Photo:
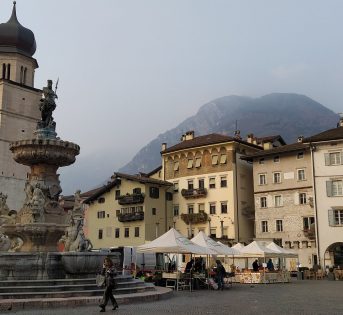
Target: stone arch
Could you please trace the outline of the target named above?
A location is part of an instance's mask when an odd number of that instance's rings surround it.
[[[336,242],[327,247],[327,248],[324,255],[324,265],[327,266],[340,266],[340,268],[343,268],[343,242]]]

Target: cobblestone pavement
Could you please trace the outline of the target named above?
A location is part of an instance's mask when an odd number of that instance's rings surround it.
[[[343,314],[343,281],[330,281],[324,280],[320,281],[310,280],[305,281],[295,281],[289,284],[280,284],[258,285],[253,286],[247,285],[234,284],[232,288],[222,291],[212,291],[203,290],[192,292],[187,291],[175,292],[171,298],[154,302],[134,304],[120,305],[116,311],[112,311],[110,306],[104,314],[139,315],[146,315],[179,314],[188,315],[209,314],[213,315],[218,314],[264,314],[269,315],[278,314],[289,314],[293,315],[300,314],[308,315],[317,314]],[[32,315],[88,315],[99,314],[99,308],[96,306],[85,306],[83,307],[47,309],[40,310],[12,311],[1,312],[1,314]]]

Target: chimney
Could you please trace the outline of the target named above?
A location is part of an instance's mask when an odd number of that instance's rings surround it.
[[[298,136],[297,141],[298,143],[302,143],[304,138],[304,136],[300,135],[302,136]]]
[[[182,143],[185,139],[185,134],[182,134],[181,138],[180,139],[180,140]]]
[[[254,136],[251,132],[251,134],[248,134],[247,137],[247,141],[248,143],[252,143],[253,139],[253,135]]]
[[[187,132],[186,132],[185,136],[185,140],[190,140],[194,139],[194,131],[189,131]]]
[[[165,151],[167,148],[167,143],[162,143],[162,151]]]

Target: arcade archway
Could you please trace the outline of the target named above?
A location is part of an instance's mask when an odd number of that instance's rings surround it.
[[[343,268],[343,242],[338,242],[330,245],[326,250],[324,260],[325,266],[341,266],[339,267]]]

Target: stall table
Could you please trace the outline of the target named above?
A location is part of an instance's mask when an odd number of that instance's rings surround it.
[[[239,283],[251,284],[266,283],[283,283],[290,282],[290,274],[288,271],[270,272],[266,272],[260,271],[262,272],[250,272],[236,273],[235,275],[234,282]]]

